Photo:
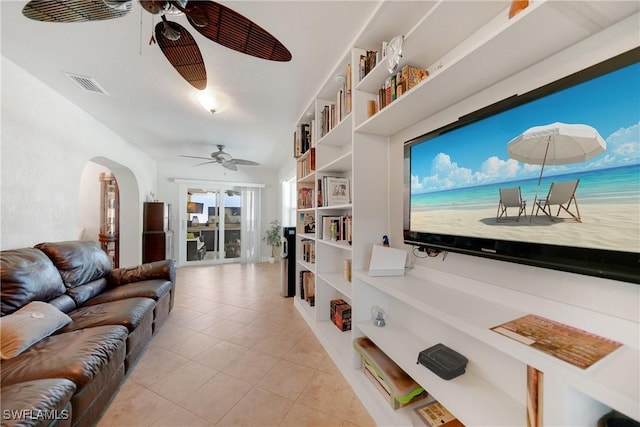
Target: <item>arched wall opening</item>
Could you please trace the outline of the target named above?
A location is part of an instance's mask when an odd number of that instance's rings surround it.
[[[132,171],[128,168],[112,160],[102,157],[95,157],[88,162],[82,172],[79,191],[79,238],[85,240],[98,241],[100,214],[100,188],[99,177],[101,172],[112,172],[117,181],[119,189],[119,222],[120,226],[119,239],[119,267],[125,267],[140,264],[142,243],[141,206],[139,183]]]

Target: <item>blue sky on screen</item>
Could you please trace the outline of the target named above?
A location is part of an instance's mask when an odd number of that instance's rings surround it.
[[[412,147],[412,192],[416,193],[510,181],[537,176],[540,171],[540,165],[527,165],[509,158],[507,151],[508,142],[531,127],[557,122],[585,124],[594,127],[607,142],[607,151],[584,163],[545,168],[545,175],[614,167],[640,163],[640,62],[520,106],[444,134],[429,141]]]

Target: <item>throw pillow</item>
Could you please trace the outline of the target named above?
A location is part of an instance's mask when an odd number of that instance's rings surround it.
[[[3,359],[9,359],[18,355],[36,343],[43,339],[72,321],[72,319],[52,305],[44,302],[34,301],[9,315],[4,316],[0,318],[0,336],[2,337],[0,357]]]

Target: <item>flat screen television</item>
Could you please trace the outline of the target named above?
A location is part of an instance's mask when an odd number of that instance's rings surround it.
[[[404,240],[406,244],[467,254],[640,284],[640,47],[630,51],[522,95],[516,95],[463,117],[455,122],[405,143],[404,180]],[[551,147],[542,162],[520,157],[508,150],[508,144],[534,127],[542,126],[546,129],[556,122],[591,126],[605,140],[599,153],[554,163],[553,145],[549,136],[544,136]],[[559,207],[560,200],[553,200],[545,207],[547,196],[556,197],[562,182],[576,182],[568,209],[575,217]],[[520,197],[504,213],[500,195],[500,188],[519,188]]]
[[[203,203],[193,202],[187,202],[187,213],[202,214],[203,210]]]

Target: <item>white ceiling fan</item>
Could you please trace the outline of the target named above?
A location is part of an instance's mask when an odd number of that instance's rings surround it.
[[[217,145],[218,151],[216,152],[212,152],[209,157],[205,157],[185,155],[181,155],[181,157],[193,158],[197,159],[208,160],[193,166],[198,166],[215,163],[216,164],[220,164],[224,167],[231,170],[237,170],[237,165],[247,166],[250,165],[259,165],[259,163],[253,161],[235,158],[234,158],[229,154],[223,151],[224,149],[224,145]]]

